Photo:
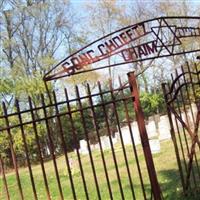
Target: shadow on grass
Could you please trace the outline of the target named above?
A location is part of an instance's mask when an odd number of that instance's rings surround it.
[[[197,192],[197,188],[188,190],[187,196],[185,195],[184,195],[181,183],[179,171],[174,169],[170,169],[172,170],[163,170],[158,172],[158,176],[162,177],[162,179],[164,180],[160,181],[161,188],[163,195],[164,199],[171,200],[200,200],[200,193],[199,188]],[[194,171],[196,171],[195,169]]]

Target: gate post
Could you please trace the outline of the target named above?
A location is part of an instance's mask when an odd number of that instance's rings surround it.
[[[141,107],[139,98],[139,94],[136,81],[136,76],[135,78],[134,72],[130,72],[126,75],[128,75],[128,78],[132,96],[134,98],[133,103],[134,109],[136,114],[136,118],[140,134],[141,140],[142,145],[146,163],[149,177],[151,185],[153,195],[155,200],[161,200],[162,198],[160,187],[158,182],[154,164],[153,159],[151,152],[146,129],[145,124],[144,118],[144,114]]]

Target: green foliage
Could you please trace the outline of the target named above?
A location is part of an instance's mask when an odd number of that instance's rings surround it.
[[[44,93],[46,91],[44,83],[40,74],[36,73],[35,74],[34,76],[26,77],[18,77],[18,79],[16,81],[16,86],[14,90],[14,92],[17,98],[30,96],[34,101],[36,97],[42,93]]]
[[[153,93],[142,92],[140,95],[140,99],[143,110],[146,117],[151,115],[154,114],[163,112],[164,108],[164,101],[162,93],[157,93],[153,94]]]
[[[1,132],[0,135],[0,154],[4,156],[6,155],[5,150],[9,148],[8,136],[7,132],[3,131],[5,132]]]
[[[72,113],[73,124],[75,129],[74,130],[72,129],[72,125],[70,119],[68,115],[64,116],[61,117],[62,128],[63,128],[65,140],[68,150],[72,150],[77,144],[78,146],[78,142],[76,143],[73,138],[73,131],[75,131],[76,136],[78,141],[86,138],[83,124],[83,120],[79,111],[77,111]],[[89,109],[83,111],[84,118],[84,122],[87,133],[89,133],[89,135],[94,132],[94,129],[91,116],[91,113]],[[78,107],[77,106],[73,106],[72,109],[74,111],[78,109]],[[87,107],[87,103],[83,103],[83,107]],[[64,112],[64,106],[62,110],[61,108],[61,112]],[[60,129],[59,128],[57,125],[56,130]]]

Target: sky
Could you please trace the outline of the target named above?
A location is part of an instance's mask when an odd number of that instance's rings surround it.
[[[98,1],[94,0],[71,0],[71,1],[73,8],[78,16],[81,16],[84,20],[84,18],[87,19],[91,18],[88,13],[86,9],[85,8],[85,4],[94,4]],[[62,60],[62,58],[64,58],[68,56],[70,56],[65,53],[66,52],[61,49],[57,54],[58,54],[58,60]],[[127,67],[125,72],[125,67],[123,66],[119,67],[118,68],[116,71],[120,73],[117,74],[122,74],[122,73],[126,75],[126,71],[127,73],[129,70],[129,68]],[[192,1],[188,1],[192,4],[191,5],[195,7],[195,5],[200,5],[200,0],[194,0]],[[123,0],[125,1],[120,1],[118,2],[123,4],[125,2],[127,4],[134,4],[134,1],[128,0]],[[108,70],[102,70],[101,73],[106,75]],[[91,35],[90,42],[98,38],[92,38],[92,36]],[[152,0],[148,0],[144,2],[146,2],[151,4]],[[183,1],[175,1],[180,3]],[[6,9],[9,9],[9,7],[6,7]],[[165,1],[162,2],[166,2],[166,0]],[[78,29],[78,24],[77,27]],[[158,2],[157,0],[156,2]]]

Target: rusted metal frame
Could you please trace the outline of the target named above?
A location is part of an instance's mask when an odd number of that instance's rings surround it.
[[[131,122],[128,110],[127,101],[128,100],[123,100],[124,108],[126,115],[126,120],[128,124],[130,134],[132,143],[133,150],[136,162],[139,175],[140,179],[141,186],[144,199],[145,200],[147,199],[144,185],[142,174],[139,162],[139,160],[137,152],[135,143],[133,135],[133,131],[131,126]],[[124,90],[121,90],[121,94],[124,99],[125,97]],[[122,82],[119,76],[119,81],[121,88],[122,86]],[[132,99],[133,101],[135,100],[133,99]]]
[[[182,68],[182,73],[181,73],[176,77],[171,85],[168,93],[167,94],[167,95],[173,92],[173,90],[175,87],[175,86],[180,78],[183,77],[183,79],[186,74],[190,74],[190,72],[186,71],[183,70],[183,66]],[[184,80],[184,84],[190,84],[195,83],[191,80],[190,82],[185,79]],[[199,76],[197,75],[200,74],[200,71],[196,71],[198,72],[191,72],[191,74]],[[179,87],[183,85],[182,83]],[[175,94],[177,93],[175,92],[174,92]],[[177,88],[176,91],[178,90]]]
[[[70,167],[69,160],[67,152],[67,148],[64,136],[64,134],[61,121],[59,114],[59,108],[58,110],[57,100],[55,92],[53,92],[53,98],[56,106],[55,106],[57,118],[59,129],[59,135],[61,139],[62,144],[62,148],[64,153],[67,169],[69,176],[71,187],[71,188],[73,195],[74,200],[76,200],[77,199],[74,185],[72,174]]]
[[[178,120],[181,124],[183,126],[182,122],[183,124],[184,122],[185,127],[186,125],[183,120],[182,117],[182,115],[179,102],[177,99],[177,95],[175,95],[175,99],[177,100],[178,111],[179,113],[176,112],[175,109],[172,109],[172,112],[174,115]],[[186,115],[186,119],[187,123],[189,123],[188,116],[185,114],[187,114],[185,106],[185,103],[182,90],[180,88],[180,96],[183,103],[183,107],[185,115]],[[186,135],[184,127],[183,128],[184,137],[187,149],[188,154],[189,153],[189,149]],[[177,81],[177,84],[179,88],[181,84],[180,82],[180,79],[177,79],[178,83]],[[178,77],[178,73],[176,69],[175,71],[176,75],[176,77]],[[173,75],[172,77],[172,81],[174,81]],[[174,89],[176,89],[175,86],[174,84]]]
[[[177,93],[176,90],[177,91],[176,87],[174,87],[175,90],[175,94],[174,98],[177,102],[178,109],[179,115],[177,112],[174,108],[171,107],[171,111],[174,115],[176,119],[180,122],[183,128],[182,129],[184,134],[187,150],[187,154],[190,155],[190,152],[188,143],[186,135],[185,130],[189,133],[192,138],[193,136],[193,132],[191,130],[183,120],[182,118],[182,114],[180,109],[180,105],[178,100],[177,97],[179,91],[181,94],[181,88]],[[192,167],[192,172],[194,184],[196,185],[196,179],[193,168]],[[188,173],[189,167],[188,169],[188,165],[187,164],[186,173]],[[186,180],[186,182],[186,193],[187,191],[188,185]],[[188,84],[186,83],[182,84],[184,85]],[[172,82],[173,80],[173,75],[172,77]],[[178,78],[178,82],[179,84],[179,80]]]
[[[138,24],[131,25],[120,29],[105,36],[100,38],[89,44],[77,51],[72,54],[66,58],[64,59],[55,66],[48,72],[44,75],[43,79],[45,80],[43,81],[48,81],[53,80],[67,76],[70,76],[68,75],[61,76],[57,77],[55,77],[52,75],[49,79],[49,77],[47,78],[48,75],[60,65],[64,62],[69,58],[72,57],[78,53],[82,51],[88,47],[99,41],[116,33],[122,31],[131,27],[143,24],[154,21],[157,21],[165,19],[165,20],[168,19],[200,19],[200,17],[195,17],[181,16],[183,17],[178,16],[176,17],[161,17],[152,19],[137,23]],[[179,53],[175,54],[175,55],[179,55],[177,54]],[[108,67],[110,66],[106,66],[106,68]],[[96,70],[98,69],[94,69],[92,70]],[[132,62],[133,61],[129,62],[132,63]],[[181,54],[183,53],[182,51]],[[150,58],[153,59],[155,58]],[[123,64],[125,63],[120,63]],[[116,66],[115,64],[114,66]],[[74,74],[76,74],[75,72]]]
[[[182,115],[179,102],[178,97],[178,93],[176,93],[177,89],[174,84],[175,95],[174,97],[176,101],[178,109],[178,110],[177,112],[174,108],[170,107],[171,112],[174,114],[175,118],[179,121],[182,126],[182,128],[183,132],[186,145],[187,149],[187,153],[189,156],[190,152],[189,147],[188,148],[188,143],[185,131],[186,129],[187,131],[190,135],[192,138],[193,133],[192,132],[185,122],[183,121],[182,116]],[[194,184],[196,187],[197,181],[196,183],[196,179],[193,168],[192,167],[192,172]],[[172,83],[174,80],[173,76],[171,73]],[[187,191],[187,187],[188,187],[187,183],[187,179],[186,182],[186,193]],[[187,167],[186,173],[188,173],[189,168]],[[179,78],[177,81],[178,85],[180,82]],[[180,94],[182,94],[182,92],[183,91],[179,90]],[[178,127],[178,124],[177,125]],[[184,154],[184,151],[183,152]]]
[[[170,29],[174,36],[172,48],[172,54],[174,51],[175,44],[175,40],[176,38],[179,42],[180,45],[181,43],[181,42],[179,38],[177,37],[176,36],[176,30],[177,30],[175,25],[175,33],[172,29],[170,25],[169,27],[169,25],[165,19],[163,19],[163,20],[168,27]]]
[[[182,90],[180,90],[181,101],[183,102],[183,107],[186,118],[186,123],[188,123],[184,125],[187,126],[190,130],[191,133],[192,131],[189,126],[189,121],[187,112],[186,107],[185,108],[186,103],[184,99]],[[191,102],[190,97],[187,86],[186,84],[186,90],[188,101],[189,99],[190,108],[192,112],[193,113],[191,105]],[[188,144],[185,132],[184,127],[183,127],[184,135],[187,147],[188,150]],[[196,156],[196,153],[195,155],[195,162],[198,169],[198,174],[199,172],[199,168]],[[178,84],[180,87],[180,80],[178,80]],[[180,118],[181,117],[182,119],[181,113],[179,109]],[[178,74],[177,69],[176,71],[176,77]],[[184,82],[186,82],[185,77],[184,75]],[[188,151],[188,156],[189,154],[189,149]],[[194,120],[193,122],[195,123]],[[181,125],[183,126],[183,124]],[[182,68],[183,70],[183,67]]]
[[[134,110],[135,108],[136,117],[139,129],[141,140],[142,145],[146,163],[148,171],[150,181],[153,194],[155,200],[160,200],[162,199],[162,195],[160,187],[158,182],[154,164],[153,159],[151,152],[146,129],[144,120],[144,116],[140,103],[139,97],[139,93],[137,87],[136,79],[134,73],[135,72],[130,72],[129,71],[128,76],[130,87],[131,93],[134,98],[135,96],[135,100],[133,102]]]
[[[114,89],[114,91],[118,91],[128,88],[127,84],[123,86],[116,89]],[[39,107],[33,107],[32,111],[33,109],[33,111],[37,111],[43,109],[43,107],[41,106],[37,106]],[[21,109],[20,114],[29,113],[31,110],[32,109],[25,109],[27,110],[22,110]],[[47,105],[46,104],[46,108],[53,107],[57,106],[53,102],[51,103]],[[15,112],[11,113],[7,113],[7,115],[6,116],[9,117],[13,116],[18,114],[18,112]],[[65,105],[67,103],[66,99],[65,101],[57,102],[57,105],[63,105],[61,104]],[[79,99],[76,98],[72,98],[74,99],[69,99],[70,104],[71,102],[75,102]],[[79,98],[82,100],[90,98],[88,97],[90,96],[86,95],[82,97]],[[91,94],[91,97],[99,96],[99,94],[97,93],[93,93],[95,94]],[[102,91],[103,94],[107,94],[111,92],[110,91]],[[5,115],[1,115],[0,118],[1,119],[3,119],[5,116]]]
[[[185,194],[185,182],[184,178],[183,171],[181,163],[181,159],[180,158],[178,146],[175,134],[171,112],[168,104],[168,99],[167,90],[166,86],[168,85],[165,83],[164,83],[163,82],[162,87],[163,92],[166,105],[168,117],[170,125],[170,131],[172,139],[173,142],[176,155],[178,167],[179,167],[179,171],[181,179],[182,187],[183,187],[183,191]],[[186,163],[186,162],[187,161],[183,162]],[[185,161],[185,158],[184,159]]]
[[[181,149],[182,156],[184,161],[184,166],[187,173],[187,166],[186,157],[184,152],[183,143],[181,135],[181,132],[179,127],[178,120],[174,115],[175,114],[173,114],[175,122],[176,130],[177,128],[177,133],[179,141],[179,142]],[[175,111],[175,105],[173,104],[175,104],[173,100],[170,104],[169,102],[172,98],[172,94],[170,92],[170,95],[167,106],[168,106],[168,110],[169,109],[171,114],[172,114],[171,109],[174,109]],[[170,91],[170,87],[168,83],[168,88]],[[173,121],[172,122],[172,126],[174,126]],[[187,149],[188,151],[189,153],[189,148]],[[179,152],[178,150],[178,154],[179,156]]]
[[[93,69],[86,70],[82,71],[78,71],[72,75],[75,75],[80,74],[93,71],[99,70],[107,68],[109,68],[122,65],[125,64],[131,64],[136,62],[143,61],[152,60],[158,58],[164,58],[169,57],[175,55],[181,55],[184,53],[182,52],[178,52],[180,53],[177,53],[169,55],[163,55],[151,57],[144,59],[135,61],[131,61],[114,64],[101,67]],[[44,80],[47,81],[56,80],[62,78],[71,76],[67,74],[64,75],[59,77],[56,77],[52,79]],[[187,51],[183,52],[186,54],[188,53],[191,53],[200,52],[200,49],[195,50]]]
[[[124,194],[123,188],[122,186],[121,179],[119,171],[116,157],[114,147],[112,140],[112,136],[110,128],[109,121],[107,113],[106,106],[102,91],[100,82],[98,82],[98,86],[100,97],[102,104],[103,112],[105,119],[107,131],[111,147],[111,150],[114,163],[115,167],[115,169],[117,177],[119,187],[122,200],[124,200],[125,199]]]
[[[63,193],[60,181],[58,169],[56,161],[55,149],[54,146],[51,134],[51,129],[49,125],[47,114],[45,102],[44,97],[45,96],[41,95],[43,110],[44,115],[45,119],[45,122],[47,131],[47,135],[49,140],[49,145],[51,157],[53,161],[54,168],[57,182],[60,195],[60,198],[63,200],[64,200]]]
[[[187,96],[189,101],[191,113],[192,113],[192,117],[193,123],[195,122],[194,115],[191,105],[192,102],[191,102],[188,88],[188,84],[185,85]],[[187,82],[186,79],[186,75],[185,77],[186,73],[185,75],[183,66],[181,66],[181,71],[184,73],[183,78],[185,83]],[[191,84],[192,84],[192,83],[190,80]]]
[[[80,69],[83,67],[81,67],[78,69],[75,67],[77,66],[72,67],[72,66],[68,68],[66,68],[62,66],[62,71],[60,71],[49,77],[47,78],[49,79],[45,79],[45,81],[49,81],[48,80],[53,78],[54,79],[57,77],[59,77],[59,75],[65,73],[65,72],[69,74],[67,75],[70,76],[76,73],[74,72],[77,70],[82,70]],[[109,52],[108,54],[100,55],[101,56],[96,56],[94,61],[92,61],[88,62],[88,66],[90,64],[94,64],[98,62],[103,60],[108,59],[112,56],[116,55],[122,52],[120,51],[122,50],[120,50],[113,52]],[[143,37],[149,34],[150,33],[152,32],[150,31],[148,32],[144,32],[146,33],[142,35]],[[139,36],[129,42],[134,42],[136,40],[140,38],[140,36]],[[121,45],[121,47],[120,48],[127,45],[128,43]],[[138,47],[139,45],[135,46],[133,47]],[[69,73],[69,70],[73,71]],[[153,41],[148,41],[151,42]]]
[[[13,142],[11,130],[9,127],[10,127],[9,120],[7,116],[7,109],[5,104],[3,101],[3,110],[5,117],[5,122],[7,127],[7,131],[9,139],[9,146],[11,151],[12,159],[15,171],[18,187],[20,195],[21,200],[24,200],[24,197],[21,184],[20,178],[18,170],[16,155],[13,147]]]
[[[150,22],[155,20],[155,21],[164,17],[158,17],[160,18],[156,18],[149,20],[148,20],[132,25],[127,26],[120,29],[116,31],[106,35],[106,36],[100,38],[87,45],[84,47],[83,47],[66,58],[61,61],[49,71],[46,73],[43,79],[46,80],[45,77],[49,74],[55,69],[56,69],[56,67],[60,65],[64,62],[70,57],[72,57],[76,54],[80,52],[84,49],[103,39],[106,37],[108,37],[116,33],[117,32],[119,32],[132,27],[132,26],[136,26],[141,24],[143,23]]]
[[[172,109],[174,109],[175,105],[174,107],[174,103],[173,103],[170,105],[168,104],[170,112],[173,114],[174,118],[177,131],[179,141],[181,149],[181,151],[184,162],[185,171],[187,172],[188,168],[187,169],[187,164],[186,157],[188,156],[185,156],[185,152],[183,147],[183,143],[181,135],[181,133],[178,123],[178,119],[175,117],[173,111],[172,113]],[[187,151],[189,154],[189,147],[185,146],[187,147]],[[183,134],[185,130],[186,129],[183,129]],[[172,125],[173,127],[173,124]]]
[[[36,143],[37,145],[37,149],[39,153],[39,158],[42,171],[44,182],[46,192],[47,196],[47,199],[50,200],[51,200],[50,193],[49,189],[48,184],[47,178],[45,170],[44,163],[41,151],[41,148],[39,140],[38,132],[36,123],[34,113],[32,107],[33,109],[32,101],[30,97],[28,98],[29,102],[29,105],[31,112],[32,123],[35,136]]]
[[[156,41],[156,46],[157,44],[159,39],[159,37],[158,36],[161,30],[161,29],[162,28],[158,27],[159,28],[158,33],[157,35],[153,30],[153,28],[154,28],[156,27],[151,27],[152,34],[153,32],[154,34],[155,35],[157,40]],[[163,46],[160,46],[160,49],[158,53],[157,57],[159,57],[162,50],[163,50]],[[161,18],[160,20],[158,20],[159,25],[161,26],[162,20]],[[157,47],[158,47],[159,46],[157,46]]]
[[[188,171],[186,181],[186,191],[188,189],[190,182],[190,177],[192,169],[193,160],[195,152],[195,148],[196,142],[194,139],[192,142],[189,158],[188,167]]]
[[[186,89],[187,97],[189,101],[190,111],[191,109],[193,123],[195,124],[194,113],[191,105],[192,103],[190,97],[189,91],[188,89],[188,85],[186,85]],[[200,174],[199,167],[196,155],[196,153],[194,154],[195,156],[195,162],[198,170],[198,174],[200,178]],[[195,94],[194,88],[192,86],[193,93],[195,98],[195,103],[197,99],[197,98]],[[183,65],[181,68],[182,72],[184,72]],[[193,77],[189,76],[190,78],[190,82],[192,82],[192,78]],[[185,82],[186,82],[186,78],[184,74],[184,78],[183,76]],[[188,72],[191,73],[190,69],[188,69]],[[187,62],[187,66],[189,67],[189,65]],[[196,103],[197,107],[198,106],[197,104],[199,103]],[[197,76],[198,78],[198,74],[197,72]],[[198,136],[197,134],[197,138],[198,140]],[[189,121],[188,124],[189,126]],[[196,137],[195,135],[194,137]],[[199,82],[200,84],[200,81]],[[185,108],[185,105],[184,106]],[[195,134],[195,131],[194,132]]]
[[[200,110],[198,106],[198,102],[196,105],[197,105],[197,109],[198,109],[197,113],[197,117],[196,121],[195,126],[194,134],[192,139],[191,152],[189,156],[189,168],[190,172],[189,170],[187,177],[187,181],[189,181],[191,170],[190,168],[192,167],[193,159],[194,154],[196,159],[195,146],[196,142],[197,143],[199,147],[200,150],[200,142],[198,136],[198,129],[200,117]],[[192,78],[190,68],[188,62],[186,62],[189,74],[190,81],[192,81]],[[192,88],[193,94],[195,98],[196,102],[197,101],[197,97],[195,91],[194,86],[192,83]],[[199,84],[200,86],[200,81]]]
[[[200,84],[200,73],[198,73],[199,71],[197,67],[197,63],[194,63],[195,70],[197,74],[198,81]]]
[[[199,37],[199,35],[190,35],[188,36],[181,36],[178,38],[186,38],[195,37]],[[181,27],[184,28],[186,27]],[[188,28],[189,28],[189,27],[188,26]]]
[[[160,25],[159,30],[157,35],[156,32],[152,29],[154,28],[151,29],[154,34],[157,38],[157,43],[159,39],[159,41],[160,41],[163,46],[162,46],[160,51],[157,57],[159,57],[161,52],[164,46],[165,48],[168,52],[170,56],[171,54],[171,53],[167,46],[163,43],[162,39],[159,38],[159,33],[161,29],[161,24],[163,20],[162,18],[159,22]]]
[[[197,101],[197,97],[195,93],[194,84],[196,84],[192,81],[191,72],[189,68],[189,67],[188,63],[187,63],[189,75],[190,80],[192,87],[193,94],[195,98],[195,102],[196,100]],[[191,138],[196,137],[192,130],[191,131],[190,127],[188,127],[188,132],[190,132]],[[191,102],[189,97],[189,93],[187,85],[186,84],[186,89],[189,101],[190,101],[190,106],[192,113],[193,113],[191,105]],[[200,149],[200,142],[198,138],[197,137],[197,142],[199,146]],[[193,121],[195,124],[194,115],[193,117]],[[197,107],[198,109],[198,103],[196,102]],[[186,78],[184,75],[184,80],[186,80]],[[197,84],[200,85],[200,82]],[[198,76],[198,73],[197,74]],[[197,118],[198,120],[198,117]]]
[[[69,120],[71,125],[72,131],[73,140],[77,145],[78,139],[76,134],[76,130],[75,128],[73,119],[71,109],[70,103],[66,87],[65,90],[65,96],[67,104],[67,106],[68,114],[65,114],[69,116]],[[76,145],[76,152],[78,159],[79,166],[80,170],[83,183],[84,190],[85,194],[87,200],[89,200],[89,196],[87,187],[85,178],[83,169],[80,155],[79,151],[79,147]]]
[[[87,84],[87,91],[89,98],[89,103],[91,108],[93,120],[94,127],[96,131],[97,135],[100,148],[101,156],[103,162],[104,170],[106,177],[108,189],[109,191],[110,199],[113,200],[113,198],[110,182],[107,168],[105,159],[102,146],[100,138],[100,134],[98,128],[97,120],[96,120],[97,118],[94,108],[93,100],[92,99],[91,92],[89,84]]]
[[[190,133],[191,137],[194,137],[195,136],[190,129],[184,122],[181,117],[180,118],[178,114],[177,114],[175,110],[171,109],[171,111],[181,123],[186,130]],[[190,163],[189,161],[190,165],[187,167],[189,168],[187,173],[187,177],[186,189],[188,189],[189,181],[188,177],[190,176],[188,174],[190,174],[192,169],[192,164],[193,158],[194,157],[190,156]],[[185,74],[186,74],[183,69],[182,67],[182,73],[183,71],[182,75],[184,76],[184,79],[187,91],[188,99],[189,97],[189,95],[186,83],[187,83],[185,78]],[[191,78],[191,71],[189,71],[189,68],[187,73],[188,73],[190,77],[190,82],[193,86],[192,76]],[[179,80],[180,76],[175,80],[179,82],[179,86],[180,86],[180,82]],[[177,98],[176,97],[178,93],[179,92],[175,92],[175,96],[173,100]],[[197,73],[192,73],[193,74],[197,75],[198,77],[198,71],[196,70]],[[171,93],[173,89],[171,86],[171,91]],[[194,141],[192,147],[194,148]],[[193,152],[195,151],[191,149],[191,152]],[[172,86],[175,86],[175,83],[173,82],[174,84]],[[195,143],[197,142],[199,143],[197,140]],[[195,137],[196,139],[198,138],[196,137]],[[194,88],[193,91],[194,93]],[[169,104],[169,101],[168,102]]]
[[[50,104],[54,103],[52,101],[52,99],[49,88],[48,87],[47,82],[44,81],[44,83],[47,94],[48,95]]]
[[[186,64],[188,69],[190,82],[192,82],[192,89],[193,95],[195,99],[195,102],[198,109],[198,104],[200,103],[200,99],[198,99],[195,91],[194,85],[195,83],[193,82],[192,75],[193,74],[190,69],[189,64],[187,61]],[[198,73],[196,74],[198,79],[198,84],[200,87],[200,80],[199,78],[200,70],[196,72]],[[194,114],[191,106],[191,102],[190,104],[190,108],[192,112],[193,123],[195,123]],[[189,97],[189,92],[187,86],[186,88],[187,92],[187,93]],[[184,77],[184,81],[186,79],[185,75]],[[190,98],[189,99],[190,101]]]
[[[71,67],[70,66],[67,70],[64,66],[63,69],[63,70],[56,73],[57,74],[52,75],[47,79],[44,80],[47,81],[53,79],[51,78],[56,79],[56,77],[60,77],[59,78],[61,77],[58,75],[65,73],[65,72],[68,73],[68,76],[74,75],[76,72],[74,71],[78,70],[74,67],[75,68]],[[109,59],[110,57],[121,53],[121,50],[118,51],[113,52],[111,52],[106,55],[96,56],[96,61],[88,62],[88,64],[93,64],[97,62],[101,61],[105,59]],[[149,34],[150,33],[152,32],[150,31],[142,35],[143,37]],[[130,42],[133,42],[141,37],[138,37],[134,39]],[[127,45],[129,43],[125,44],[122,46],[120,48]],[[138,47],[141,45],[136,45],[138,46],[134,46],[134,47]],[[73,71],[69,73],[69,70],[73,70]],[[154,41],[149,41],[149,43],[152,42]],[[80,68],[79,70],[81,71]]]
[[[126,151],[126,149],[124,143],[121,129],[120,124],[119,116],[118,114],[117,107],[115,99],[114,92],[112,90],[112,83],[110,79],[109,85],[111,93],[111,96],[113,103],[112,102],[115,117],[116,119],[117,125],[119,132],[122,148],[123,153],[125,162],[126,168],[128,174],[129,182],[132,194],[133,199],[136,199],[134,190],[134,186],[132,180],[132,178],[129,165],[127,156]]]
[[[198,137],[197,133],[198,133],[199,124],[200,116],[200,112],[198,112],[196,124],[195,129],[195,136],[196,136],[192,141],[192,143],[189,157],[188,170],[186,181],[186,190],[187,190],[190,183],[189,183],[191,171],[192,171],[193,156],[195,153],[195,146],[197,142],[197,141],[194,139]]]
[[[172,94],[173,93],[169,93],[166,95],[171,95],[171,98],[168,103],[170,104],[171,103],[176,100],[176,97],[181,89],[185,86],[189,84],[193,84],[191,83],[193,82],[185,82],[187,83],[182,83],[177,89],[174,93],[173,97]],[[198,84],[200,83],[192,83],[194,84]]]
[[[10,200],[10,197],[8,187],[5,173],[3,160],[0,154],[0,171],[2,175],[3,182],[6,193],[6,199],[9,200]]]
[[[24,128],[22,124],[23,123],[21,114],[20,113],[20,109],[18,100],[16,100],[15,105],[18,113],[18,117],[21,131],[22,138],[24,146],[25,153],[28,167],[31,183],[34,197],[35,200],[37,200],[38,199],[35,185],[32,169],[30,160],[29,155],[29,153],[27,145],[25,133]]]
[[[43,117],[44,118],[35,119],[35,122],[39,122],[44,120],[46,119],[50,120],[49,119],[57,118],[55,117],[60,116],[68,115],[70,113],[68,112],[65,112],[61,113],[57,114],[59,115],[53,114],[51,116],[47,116],[47,118]],[[16,125],[12,125],[9,127],[10,129],[11,129],[21,126],[18,124]],[[23,122],[22,125],[27,125],[32,123],[32,121],[27,121],[29,122]],[[80,109],[75,109],[77,110],[72,110],[71,113],[81,112],[80,111]],[[4,131],[8,129],[8,128],[8,127],[3,127],[5,128],[0,128],[0,131]],[[85,107],[84,106],[83,110],[87,110],[92,108],[89,106]],[[109,102],[105,102],[105,105],[108,105],[112,103],[112,101],[107,101]],[[97,105],[94,105],[94,107],[100,107],[103,105],[99,104],[95,104]],[[117,99],[116,102],[119,102],[123,99]],[[133,98],[131,97],[126,97],[126,99]],[[49,107],[44,107],[47,108]],[[43,109],[42,107],[41,109]],[[17,112],[16,114],[18,114]],[[5,116],[4,117],[5,119]]]
[[[80,110],[80,113],[83,127],[85,136],[86,138],[86,140],[88,148],[90,160],[93,174],[96,188],[97,193],[98,197],[99,200],[101,200],[101,195],[99,187],[99,185],[96,173],[95,168],[94,162],[91,150],[89,142],[88,132],[86,127],[86,123],[82,107],[82,103],[80,99],[79,98],[80,96],[78,87],[76,85],[76,95],[79,100],[78,101],[78,106]]]

